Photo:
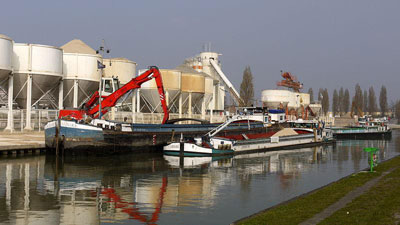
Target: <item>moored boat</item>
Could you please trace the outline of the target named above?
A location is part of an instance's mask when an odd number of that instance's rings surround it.
[[[331,128],[333,134],[335,138],[346,139],[362,139],[391,138],[392,131],[388,125],[388,120],[385,118],[377,118],[375,119],[369,116],[360,117],[357,124],[352,126],[342,127],[335,127]]]
[[[305,128],[283,128],[282,130],[275,132],[266,132],[258,134],[249,134],[243,133],[240,135],[230,136],[229,138],[216,136],[218,129],[209,133],[208,135],[192,139],[181,140],[181,142],[175,142],[168,145],[164,146],[164,154],[174,156],[209,156],[229,154],[238,154],[250,152],[263,151],[267,150],[288,148],[309,145],[307,146],[329,143],[334,141],[330,130],[324,129],[319,126],[319,128],[303,129]]]

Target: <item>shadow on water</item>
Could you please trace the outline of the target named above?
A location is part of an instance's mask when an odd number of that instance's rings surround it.
[[[45,155],[26,157],[0,157],[0,223],[21,224],[37,223],[44,224],[96,224],[100,223],[153,224],[194,224],[227,223],[287,200],[367,167],[367,156],[362,149],[366,147],[376,147],[380,149],[379,155],[380,159],[387,159],[399,154],[400,135],[394,131],[392,140],[340,140],[333,146],[325,146],[288,150],[263,152],[233,156],[185,158],[181,160],[177,157],[154,154],[129,154],[106,156],[69,156],[59,161],[53,156]]]

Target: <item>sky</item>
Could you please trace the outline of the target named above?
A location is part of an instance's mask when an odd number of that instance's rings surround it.
[[[220,58],[223,70],[237,89],[239,89],[245,67],[250,66],[253,76],[255,88],[255,98],[260,99],[262,90],[276,88],[276,82],[280,80],[280,70],[289,71],[304,84],[304,92],[312,87],[315,93],[321,88],[328,88],[331,98],[334,89],[347,88],[354,94],[354,85],[358,82],[363,90],[373,86],[378,97],[382,85],[387,86],[389,102],[400,99],[400,25],[400,1],[396,0],[375,1],[371,0],[309,0],[249,1],[229,0],[211,1],[207,0],[197,1],[160,1],[152,0],[142,1],[120,0],[74,1],[76,0],[60,1],[49,0],[23,1],[2,1],[2,12],[0,16],[0,34],[5,34],[17,42],[60,46],[73,39],[81,39],[93,48],[100,46],[103,38],[111,52],[107,57],[125,57],[138,63],[138,70],[153,65],[163,68],[174,68],[182,63],[185,58],[191,57],[201,52],[205,43],[211,43],[211,50],[223,54]]]

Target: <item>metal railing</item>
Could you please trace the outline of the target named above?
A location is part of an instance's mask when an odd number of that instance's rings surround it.
[[[119,111],[117,112],[110,112],[105,115],[103,119],[132,123],[140,123],[161,124],[163,117],[163,113],[135,113],[123,111]],[[33,131],[43,131],[46,124],[50,121],[57,119],[59,114],[59,110],[40,109],[31,111],[31,127]],[[13,112],[13,124],[12,122],[14,132],[21,132],[26,131],[26,109],[14,109]],[[210,115],[203,116],[198,114],[192,114],[190,118],[188,114],[182,114],[180,118],[178,114],[170,114],[170,119],[184,118],[203,119],[210,121]],[[5,131],[6,127],[7,127],[8,109],[0,109],[0,131]],[[225,122],[226,116],[224,115],[215,114],[213,117],[212,122],[217,123],[221,123]],[[194,123],[196,122],[190,121],[179,122],[182,123]]]

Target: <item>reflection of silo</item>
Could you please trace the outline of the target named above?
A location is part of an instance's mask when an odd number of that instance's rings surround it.
[[[63,57],[64,69],[64,107],[77,107],[85,100],[95,92],[98,88],[101,72],[97,67],[97,61],[103,62],[101,56],[97,55],[95,51],[80,40],[73,40],[61,47],[64,51]]]
[[[189,116],[193,113],[201,113],[201,104],[204,96],[205,90],[205,76],[198,74],[186,73],[182,73],[181,86],[181,94],[183,101],[183,102],[182,106],[184,114],[186,111],[189,115]]]
[[[13,45],[13,41],[9,37],[0,34],[0,82],[6,79],[8,76],[12,69],[12,59]]]
[[[48,91],[58,86],[59,81],[62,79],[63,66],[62,61],[63,57],[62,50],[56,47],[50,46],[30,44],[15,43],[13,50],[14,54],[12,60],[14,72],[14,97],[21,108],[28,108],[27,103],[31,102],[27,98],[27,93],[31,90],[31,100],[33,104]],[[58,96],[58,92],[54,92],[54,96],[49,100],[55,100]],[[50,107],[57,107],[57,103],[48,105]]]
[[[65,224],[83,225],[90,224],[99,224],[99,215],[98,208],[95,201],[85,200],[85,198],[89,199],[91,194],[89,190],[72,190],[73,193],[71,197],[71,201],[66,201],[60,204],[60,211],[62,212],[61,217],[61,221]]]
[[[176,104],[181,87],[181,72],[176,70],[161,69],[160,71],[162,79],[168,105],[170,112],[175,112],[179,109],[177,109],[177,104]],[[152,112],[162,112],[162,108],[160,103],[160,99],[156,83],[154,79],[142,84],[140,91],[141,95],[146,102],[143,106],[147,106],[148,110]]]

